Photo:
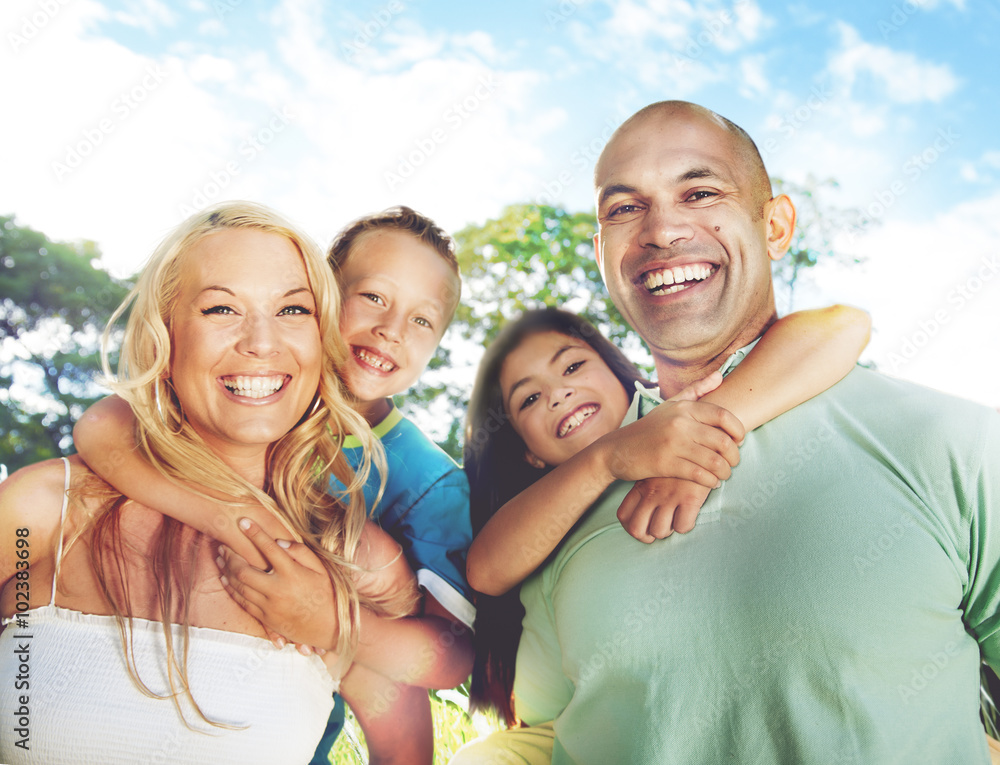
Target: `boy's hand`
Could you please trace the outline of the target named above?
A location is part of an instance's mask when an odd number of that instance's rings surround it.
[[[220,555],[216,561],[221,571],[220,579],[225,589],[236,602],[263,625],[270,639],[279,646],[283,636],[298,644],[301,653],[312,653],[310,645],[322,650],[332,649],[337,628],[332,584],[327,571],[318,557],[304,544],[272,539],[250,520],[242,519],[239,526],[271,566],[268,572],[252,567],[241,557],[225,546],[220,546]]]
[[[648,543],[667,537],[674,531],[685,533],[693,529],[699,512],[711,489],[693,482],[674,478],[652,478],[636,482],[622,502],[617,512],[617,517],[627,532],[641,542]]]

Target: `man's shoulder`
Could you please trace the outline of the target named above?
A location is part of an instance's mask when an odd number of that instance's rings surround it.
[[[861,423],[869,430],[890,433],[917,435],[924,441],[937,440],[967,444],[980,443],[992,433],[994,439],[1000,431],[1000,413],[987,406],[913,382],[888,376],[875,370],[857,367],[842,381],[814,400],[820,405],[839,411],[841,417]]]

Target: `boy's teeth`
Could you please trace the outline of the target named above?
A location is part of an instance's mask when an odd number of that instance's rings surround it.
[[[655,291],[659,294],[670,294],[680,291],[687,286],[685,282],[705,280],[712,272],[712,268],[704,264],[689,265],[651,271],[646,274],[643,279],[643,284],[649,291]]]
[[[255,399],[263,398],[272,395],[283,387],[285,375],[276,375],[267,377],[253,376],[237,376],[224,378],[225,387],[235,395]]]
[[[578,426],[586,419],[598,411],[598,407],[594,405],[589,405],[578,410],[563,422],[559,430],[558,436],[563,437],[567,435]]]
[[[392,371],[396,366],[386,359],[370,353],[363,349],[359,348],[355,350],[355,355],[361,360],[367,364],[374,367],[387,372]]]

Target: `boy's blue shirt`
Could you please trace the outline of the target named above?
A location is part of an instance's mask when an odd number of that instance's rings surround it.
[[[475,614],[471,591],[465,577],[465,560],[472,537],[469,509],[469,486],[464,471],[393,405],[392,411],[372,430],[383,446],[387,462],[387,478],[383,496],[370,515],[400,544],[421,586],[458,619],[471,628]],[[360,461],[362,452],[358,439],[347,435],[344,444],[345,455],[354,468]],[[373,471],[364,489],[366,505],[372,508],[380,483],[380,475]],[[331,493],[341,493],[345,486],[331,478]]]

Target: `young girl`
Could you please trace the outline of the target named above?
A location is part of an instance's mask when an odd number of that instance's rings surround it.
[[[856,309],[838,306],[792,314],[774,324],[722,385],[719,372],[686,390],[632,425],[619,428],[642,377],[624,355],[583,318],[558,310],[532,311],[507,326],[488,349],[480,365],[467,417],[465,467],[470,480],[472,523],[476,537],[469,552],[467,569],[471,586],[484,594],[477,600],[476,655],[471,693],[474,708],[496,711],[510,727],[518,722],[511,700],[515,658],[524,614],[516,586],[544,561],[583,514],[614,480],[638,481],[620,507],[618,516],[629,534],[645,542],[692,529],[701,504],[738,461],[737,447],[747,429],[752,429],[828,388],[849,372],[867,341],[870,325],[868,315]]]

